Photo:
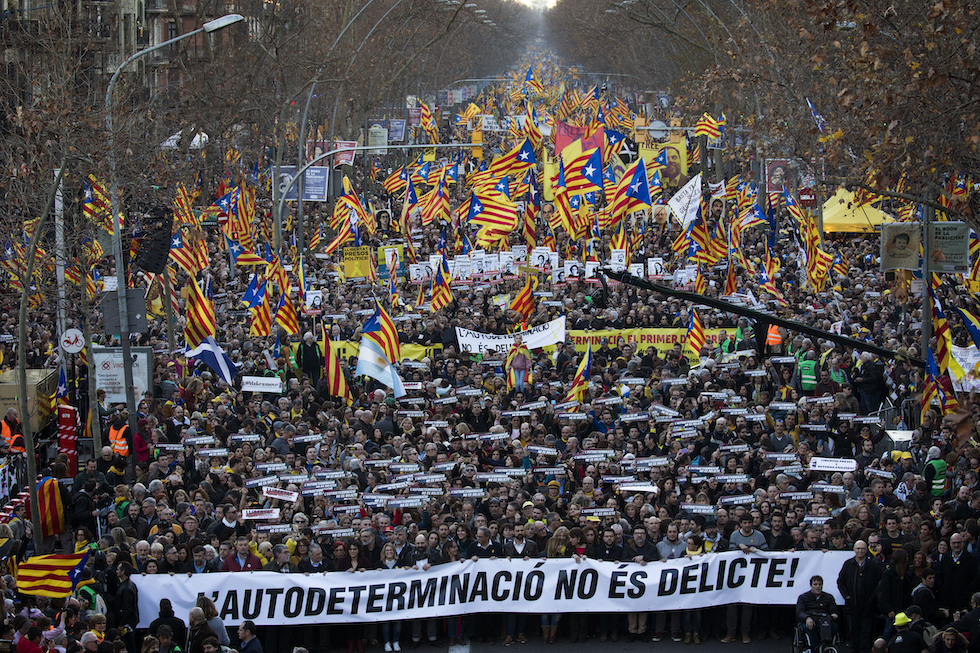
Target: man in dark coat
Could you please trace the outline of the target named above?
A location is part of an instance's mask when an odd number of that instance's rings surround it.
[[[216,634],[208,624],[203,611],[200,607],[193,607],[189,613],[189,617],[190,627],[188,633],[187,645],[185,649],[186,653],[204,653],[203,642],[210,637],[216,637]]]
[[[936,584],[936,574],[934,570],[930,568],[926,568],[921,573],[921,583],[912,590],[911,599],[918,608],[921,615],[925,620],[937,626],[943,624],[946,620],[936,598],[934,591]]]
[[[844,563],[838,578],[838,588],[843,597],[850,635],[851,646],[853,653],[865,652],[871,647],[873,622],[877,614],[875,594],[882,575],[881,564],[869,555],[867,543],[859,539],[853,546],[855,556]]]
[[[972,593],[978,589],[978,578],[980,574],[976,557],[965,550],[965,543],[961,533],[953,533],[950,537],[950,553],[942,558],[938,565],[937,574],[938,598],[941,606],[952,612],[958,610],[968,609]]]
[[[115,601],[116,627],[122,631],[122,640],[126,642],[127,650],[136,650],[135,628],[139,622],[138,599],[138,590],[130,577],[134,570],[130,563],[123,561],[117,567],[116,572],[119,583],[116,593]]]
[[[324,358],[319,344],[316,340],[312,332],[307,332],[304,336],[303,342],[298,346],[296,356],[296,363],[303,372],[309,376],[311,383],[314,387],[318,384],[321,375],[324,369]]]
[[[94,495],[96,488],[96,481],[92,480],[87,480],[83,487],[72,499],[72,506],[70,522],[73,528],[87,528],[90,532],[94,534],[98,532],[96,521],[98,513],[94,500]]]
[[[971,599],[971,604],[972,610],[964,614],[958,619],[950,625],[961,633],[969,633],[971,645],[970,650],[973,651],[980,650],[980,592],[976,592]]]
[[[167,598],[161,598],[159,604],[159,614],[158,618],[151,622],[148,630],[150,635],[156,637],[159,627],[165,625],[170,627],[173,633],[172,637],[174,642],[186,642],[187,626],[180,618],[176,617],[172,605],[171,600]]]

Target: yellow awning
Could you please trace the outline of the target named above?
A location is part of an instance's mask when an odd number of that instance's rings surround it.
[[[858,207],[854,200],[854,193],[850,192],[840,187],[832,198],[826,201],[823,206],[823,233],[870,233],[879,230],[882,223],[895,221],[894,217],[870,205]]]

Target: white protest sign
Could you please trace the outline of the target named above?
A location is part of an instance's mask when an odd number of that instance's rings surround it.
[[[277,394],[281,394],[283,389],[282,379],[275,377],[268,377],[242,376],[242,391],[248,391]]]
[[[566,320],[564,315],[551,321],[514,334],[487,334],[459,327],[455,328],[460,350],[464,352],[485,354],[492,353],[506,353],[514,343],[514,335],[522,335],[523,344],[530,349],[535,349],[565,341],[566,325]]]
[[[289,502],[295,502],[299,497],[299,493],[297,492],[284,489],[274,488],[266,486],[262,491],[263,496],[273,499],[277,499]]]
[[[810,459],[809,471],[846,472],[857,470],[857,461],[853,459],[840,459],[832,458],[814,457]]]
[[[270,509],[244,509],[242,512],[242,519],[246,521],[255,520],[278,520],[281,512],[279,508],[272,508]]]
[[[699,173],[686,184],[676,193],[675,193],[667,203],[668,207],[672,210],[683,228],[687,228],[687,226],[695,220],[701,199],[701,174]]]
[[[691,559],[682,558],[646,565],[585,559],[515,560],[497,559],[435,565],[428,569],[382,569],[353,574],[340,572],[309,575],[268,572],[181,575],[132,576],[138,590],[140,627],[145,629],[157,614],[160,598],[169,598],[176,614],[187,614],[202,594],[212,599],[225,625],[236,625],[247,619],[260,626],[379,622],[392,620],[423,619],[482,613],[576,613],[587,603],[594,613],[645,612],[658,605],[677,610],[691,610],[735,603],[778,605],[794,605],[813,574],[835,579],[845,561],[854,556],[846,551],[825,552],[763,552],[747,555],[735,551]],[[836,583],[827,583],[827,591],[842,603]]]

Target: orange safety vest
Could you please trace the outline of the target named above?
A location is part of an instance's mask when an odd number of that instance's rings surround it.
[[[128,429],[128,424],[125,424],[121,427],[110,426],[108,435],[114,454],[124,457],[129,456],[129,447],[126,438],[126,433]]]
[[[766,344],[772,346],[778,345],[782,344],[782,338],[779,332],[777,325],[770,325],[767,332]]]
[[[13,431],[6,419],[0,419],[0,425],[2,425],[2,435],[11,453],[22,453],[26,452],[24,439],[22,435]]]

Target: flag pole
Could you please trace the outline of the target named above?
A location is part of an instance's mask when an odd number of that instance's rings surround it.
[[[166,322],[166,328],[168,345],[168,349],[171,355],[172,355],[176,348],[175,339],[175,322],[173,312],[173,305],[171,300],[173,291],[170,278],[169,262],[165,267],[163,274],[163,281],[164,303]]]

